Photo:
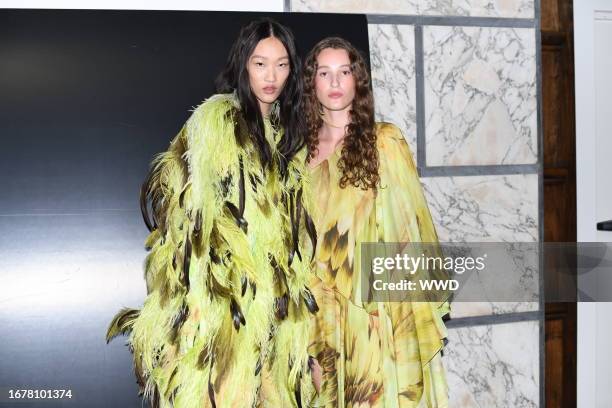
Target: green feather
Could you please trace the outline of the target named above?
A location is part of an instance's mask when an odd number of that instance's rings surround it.
[[[124,308],[119,311],[112,320],[107,330],[106,337],[106,342],[108,343],[118,335],[124,335],[131,331],[132,325],[134,321],[138,316],[140,311],[136,309]]]

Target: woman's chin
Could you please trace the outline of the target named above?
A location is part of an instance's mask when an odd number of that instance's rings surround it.
[[[257,98],[261,103],[267,104],[271,104],[275,102],[278,98],[278,95],[274,94],[275,95],[269,95],[263,94],[265,95],[258,95]]]
[[[350,102],[344,101],[333,100],[329,101],[325,101],[327,102],[322,105],[327,109],[331,111],[338,111],[345,110],[350,104]]]

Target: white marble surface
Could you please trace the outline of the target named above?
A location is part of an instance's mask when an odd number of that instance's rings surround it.
[[[373,89],[376,109],[376,120],[390,122],[399,126],[409,144],[416,162],[416,99],[415,66],[414,27],[407,25],[387,25],[369,24],[368,28]]]
[[[380,14],[430,15],[494,17],[529,18],[534,18],[534,0],[332,0],[292,0],[291,10],[303,12],[307,11],[322,12],[355,13]]]
[[[519,175],[442,177],[429,177],[421,179],[430,210],[441,242],[533,242],[538,240],[538,174],[533,174]]]
[[[467,328],[449,329],[449,342],[445,349],[444,363],[447,371],[451,408],[526,408],[539,407],[539,321],[523,322],[466,327]]]
[[[428,177],[421,180],[438,235],[441,242],[536,242],[538,238],[538,176],[534,174],[524,175],[453,177]],[[525,301],[501,302],[497,299],[490,299],[483,297],[483,302],[457,302],[452,304],[451,317],[463,317],[538,310],[538,303]]]
[[[418,2],[423,0],[327,0],[292,0],[291,5],[291,11],[302,12],[322,12],[345,13],[387,14],[400,14],[411,15],[418,14]]]
[[[539,310],[539,304],[535,302],[486,302],[453,302],[451,309],[451,318],[472,317],[479,316],[498,315],[502,314],[535,311]]]
[[[438,26],[423,28],[424,52],[426,138],[427,166],[454,165],[528,164],[537,162],[537,110],[536,87],[535,34],[533,29],[492,28],[476,27],[447,27]]]
[[[469,245],[472,251],[464,256],[482,257],[485,267],[482,271],[474,270],[453,276],[460,282],[458,290],[454,294],[451,313],[452,318],[474,316],[521,312],[539,310],[540,288],[539,259],[539,245],[535,243],[477,243]],[[445,255],[450,255],[450,251],[446,251]]]
[[[539,295],[540,277],[538,271],[538,252],[534,247],[525,248],[527,245],[515,244],[523,249],[509,250],[504,246],[497,244],[495,249],[486,246],[487,244],[477,244],[484,247],[486,269],[482,271],[475,271],[457,276],[460,282],[460,286],[453,299],[451,314],[452,318],[522,312],[539,310]]]
[[[418,0],[418,8],[419,14],[428,15],[452,15],[467,16],[490,17],[534,18],[534,0]]]

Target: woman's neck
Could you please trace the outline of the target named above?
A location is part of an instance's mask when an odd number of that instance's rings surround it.
[[[318,133],[318,138],[317,149],[314,157],[310,160],[309,164],[310,168],[314,168],[336,151],[343,142],[346,135],[346,127],[350,122],[350,107],[341,111],[331,111],[324,109],[322,116],[323,123]]]
[[[271,112],[272,104],[265,103],[260,101],[258,101],[261,114],[262,114],[262,118],[268,118]]]
[[[350,106],[343,110],[330,110],[324,109],[322,116],[323,123],[319,133],[319,143],[332,144],[334,147],[340,144],[346,135],[346,127],[350,122]]]

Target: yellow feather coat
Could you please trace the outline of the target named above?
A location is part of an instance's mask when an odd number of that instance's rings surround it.
[[[124,309],[112,320],[107,336],[108,341],[120,333],[129,333],[129,346],[133,352],[135,371],[142,390],[155,407],[288,407],[308,404],[313,393],[308,367],[307,345],[310,319],[308,314],[316,311],[316,306],[307,285],[310,274],[311,255],[300,240],[296,242],[294,229],[303,229],[308,222],[308,174],[304,167],[305,153],[300,153],[288,164],[288,178],[282,179],[276,166],[272,170],[262,171],[255,148],[240,135],[246,128],[240,114],[239,105],[234,95],[215,95],[196,108],[167,151],[157,156],[143,193],[152,206],[152,231],[145,244],[151,251],[146,260],[145,273],[148,294],[142,309]],[[276,162],[279,158],[275,146],[283,132],[265,120],[266,135]],[[144,214],[149,211],[145,203]]]

